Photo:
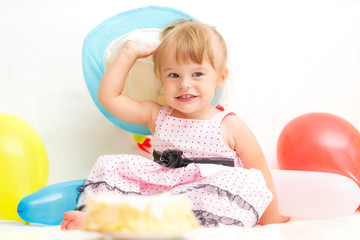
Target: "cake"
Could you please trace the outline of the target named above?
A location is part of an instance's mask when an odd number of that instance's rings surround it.
[[[120,195],[98,194],[87,202],[86,206],[84,223],[83,224],[83,230],[102,232],[138,233],[165,232],[180,232],[190,230],[198,226],[196,218],[191,209],[191,205],[187,197],[178,195],[163,194],[155,195]]]

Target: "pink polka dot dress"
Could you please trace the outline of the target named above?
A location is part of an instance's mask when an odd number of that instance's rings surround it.
[[[163,107],[160,111],[156,120],[155,132],[152,140],[154,151],[154,161],[141,156],[125,154],[101,156],[97,161],[86,181],[78,203],[78,208],[81,209],[85,204],[87,199],[99,192],[109,192],[115,194],[141,194],[146,195],[167,192],[186,195],[192,203],[192,209],[201,224],[207,226],[231,225],[236,226],[255,226],[272,199],[272,195],[266,184],[261,171],[254,169],[245,169],[235,151],[229,148],[222,139],[220,128],[221,120],[228,115],[228,111],[221,112],[209,120],[184,119],[171,116],[173,109],[169,107]],[[203,177],[199,167],[204,163],[211,164],[218,164],[232,167],[223,168],[209,176]]]

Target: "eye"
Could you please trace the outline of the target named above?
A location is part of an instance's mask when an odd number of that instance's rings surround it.
[[[168,76],[171,78],[177,78],[180,76],[176,73],[170,73]]]
[[[193,77],[200,77],[204,75],[202,72],[195,72],[194,74],[193,72]]]

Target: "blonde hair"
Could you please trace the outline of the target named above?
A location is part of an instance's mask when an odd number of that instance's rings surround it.
[[[226,68],[227,52],[226,44],[223,38],[214,27],[209,26],[192,20],[183,20],[168,27],[162,32],[161,39],[162,41],[157,50],[153,55],[154,69],[155,74],[158,79],[161,79],[161,70],[160,61],[162,56],[170,50],[175,50],[175,58],[178,63],[182,61],[186,63],[190,61],[201,65],[204,59],[209,61],[212,66],[218,73]]]

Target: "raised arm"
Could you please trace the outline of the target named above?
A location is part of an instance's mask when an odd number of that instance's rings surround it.
[[[135,63],[137,59],[146,57],[152,54],[156,50],[156,46],[151,48],[137,43],[133,41],[128,41],[125,48],[121,50],[115,59],[107,69],[102,78],[98,91],[98,99],[101,105],[116,117],[123,121],[141,125],[148,126],[152,133],[154,129],[154,120],[161,106],[155,102],[149,101],[138,101],[127,96],[121,95],[124,89],[126,77]]]
[[[273,195],[273,199],[272,201],[260,219],[259,224],[262,225],[274,223],[281,223],[289,221],[291,219],[289,217],[285,217],[280,215],[279,211],[278,200],[272,176],[268,167],[267,163],[260,147],[255,137],[251,131],[241,119],[234,115],[232,115],[225,118],[222,125],[224,135],[224,139],[228,141],[229,146],[235,150],[243,163],[245,168],[249,169],[253,168],[261,171],[266,181],[266,185]]]

